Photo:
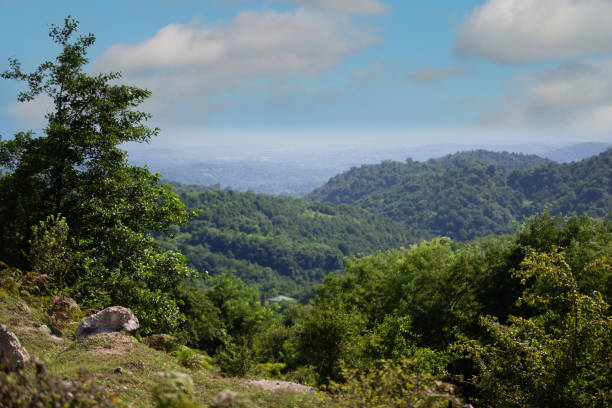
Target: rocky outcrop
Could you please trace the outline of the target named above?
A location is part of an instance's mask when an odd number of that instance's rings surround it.
[[[265,380],[262,379],[258,380],[249,380],[245,382],[246,385],[255,386],[263,389],[269,391],[285,391],[306,393],[313,394],[315,393],[313,388],[308,386],[291,382],[283,381]]]
[[[13,371],[16,370],[23,369],[25,365],[31,359],[27,351],[20,343],[17,337],[4,325],[0,325],[0,361]]]
[[[130,309],[119,306],[112,306],[101,311],[84,319],[77,329],[75,334],[77,339],[81,339],[101,333],[108,333],[121,331],[132,332],[139,328],[139,322]]]

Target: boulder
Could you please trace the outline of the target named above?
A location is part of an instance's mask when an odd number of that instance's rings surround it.
[[[119,306],[112,306],[101,311],[84,319],[77,329],[75,334],[77,339],[82,339],[96,334],[123,331],[132,332],[139,328],[139,322],[130,309]]]
[[[7,365],[8,369],[15,370],[23,369],[25,365],[31,359],[27,351],[20,343],[17,337],[4,325],[0,325],[0,361]]]

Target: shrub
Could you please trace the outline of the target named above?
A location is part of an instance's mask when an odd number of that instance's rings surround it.
[[[244,345],[237,345],[233,343],[229,343],[226,348],[215,356],[215,363],[220,369],[222,373],[232,376],[236,376],[243,377],[250,371],[254,363],[251,351]]]
[[[28,408],[51,407],[89,408],[105,408],[117,406],[118,398],[98,387],[94,382],[81,380],[67,381],[49,374],[41,363],[36,363],[36,371],[21,371],[8,374],[0,371],[0,406],[4,408]]]
[[[191,396],[193,393],[193,380],[188,374],[177,371],[159,372],[159,382],[152,390],[152,394],[157,408],[193,408],[197,407],[191,402]]]
[[[210,357],[202,352],[181,345],[172,353],[178,360],[181,365],[186,368],[193,370],[200,370],[211,369],[212,367],[210,363]]]

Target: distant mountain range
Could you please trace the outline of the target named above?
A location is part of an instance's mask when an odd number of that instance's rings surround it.
[[[181,183],[208,185],[217,185],[222,188],[229,188],[240,191],[251,191],[267,194],[300,197],[305,195],[326,182],[332,177],[353,167],[365,164],[375,164],[385,160],[404,161],[408,159],[423,161],[462,151],[481,149],[500,152],[504,151],[527,154],[533,154],[559,162],[579,161],[603,151],[612,145],[602,143],[582,143],[567,145],[464,145],[456,144],[430,145],[417,147],[345,148],[334,148],[306,151],[272,150],[247,151],[236,148],[195,148],[182,150],[133,147],[128,149],[130,154],[130,161],[137,165],[147,165],[151,170],[161,173],[165,179]]]
[[[466,240],[490,234],[508,233],[513,230],[513,222],[547,209],[554,214],[559,213],[568,214],[573,212],[595,216],[603,216],[612,209],[612,148],[583,161],[561,164],[531,155],[482,151],[463,152],[424,162],[385,162],[375,165],[364,165],[333,177],[328,183],[312,192],[305,198],[339,204],[352,204],[403,223],[412,228],[461,240]]]

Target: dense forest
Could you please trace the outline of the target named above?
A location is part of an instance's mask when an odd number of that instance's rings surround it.
[[[158,131],[146,125],[149,115],[136,109],[149,95],[149,91],[118,84],[120,73],[86,75],[87,49],[96,41],[92,33],[74,38],[79,23],[68,17],[61,27],[51,25],[50,38],[62,48],[58,57],[25,74],[15,58],[1,77],[25,82],[28,88],[17,97],[26,102],[45,93],[55,106],[41,135],[24,132],[0,143],[0,313],[17,328],[34,308],[55,335],[69,337],[70,346],[13,373],[4,365],[0,371],[0,405],[11,407],[130,407],[182,408],[256,405],[231,397],[231,405],[204,398],[205,390],[193,390],[192,376],[209,376],[200,386],[212,385],[212,377],[261,377],[290,380],[316,387],[317,393],[304,407],[465,407],[601,407],[612,406],[612,314],[612,217],[610,210],[610,151],[582,162],[559,165],[531,157],[473,151],[423,163],[409,162],[366,166],[338,176],[311,197],[336,201],[342,205],[180,186],[181,197],[146,168],[129,165],[122,143],[149,141]],[[126,368],[101,370],[90,362],[114,347],[107,338],[76,340],[73,330],[84,315],[114,305],[131,308],[141,324],[131,338],[124,336],[123,358],[160,338],[175,371],[160,373],[161,383],[146,390],[128,389],[124,383],[145,387],[143,378],[161,366],[138,361]],[[262,303],[260,292],[230,271],[234,269],[266,291],[293,290],[323,278],[309,302]],[[73,316],[61,321],[55,308],[58,300],[76,304]],[[414,225],[414,230],[354,206],[343,204],[343,199]],[[93,351],[75,367],[68,357],[94,344]],[[446,235],[407,245],[419,231]],[[210,276],[188,265],[221,268]],[[23,337],[41,332],[34,327],[18,332]],[[288,407],[295,403],[281,402],[273,406]],[[53,359],[53,371],[43,367]],[[583,215],[556,215],[572,211]]]
[[[401,224],[354,206],[305,201],[297,199],[275,197],[257,194],[179,185],[176,192],[181,192],[181,200],[190,208],[201,209],[201,213],[183,228],[175,227],[173,238],[160,237],[161,247],[181,251],[189,259],[189,263],[200,272],[208,271],[213,275],[232,270],[247,283],[256,284],[265,296],[307,294],[312,285],[329,273],[344,269],[344,257],[407,246],[419,236]]]
[[[579,162],[559,164],[532,156],[480,151],[459,153],[423,162],[386,162],[354,168],[331,179],[328,183],[312,192],[307,198],[334,203],[353,204],[403,223],[417,230],[424,230],[436,235],[448,236],[458,240],[466,240],[490,234],[510,233],[514,228],[514,222],[548,209],[552,213],[570,214],[574,212],[599,217],[606,215],[612,201],[612,148],[601,154]]]

